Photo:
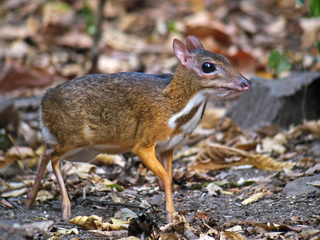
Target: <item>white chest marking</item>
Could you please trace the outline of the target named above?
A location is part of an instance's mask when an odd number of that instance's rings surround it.
[[[193,132],[193,131],[197,126],[199,123],[201,119],[202,113],[204,109],[205,103],[203,103],[198,109],[196,113],[193,117],[193,118],[183,125],[182,125],[181,129],[183,130],[185,134],[189,134]]]
[[[158,142],[157,143],[155,148],[156,152],[164,152],[175,147],[176,146],[181,143],[184,138],[185,135],[183,134],[180,134],[176,135],[171,138],[169,138],[165,140]]]
[[[182,126],[182,130],[187,134],[191,133],[195,128],[199,122],[201,117],[208,94],[208,90],[204,90],[199,92],[194,96],[194,97],[190,99],[186,106],[179,112],[173,115],[168,121],[168,126],[171,128],[176,128],[177,126],[177,119],[184,115],[188,114],[194,107],[201,103],[203,103],[201,105],[192,119]]]

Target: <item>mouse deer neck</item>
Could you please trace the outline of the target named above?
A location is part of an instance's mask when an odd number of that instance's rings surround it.
[[[191,133],[195,128],[201,119],[204,108],[206,104],[207,98],[208,95],[205,92],[197,83],[198,76],[194,71],[186,69],[184,66],[180,65],[171,83],[167,87],[164,92],[170,102],[172,113],[172,115],[168,121],[168,124],[170,128],[182,130],[185,134]]]
[[[200,91],[199,85],[197,84],[196,79],[199,78],[195,72],[191,70],[187,69],[187,68],[180,64],[176,72],[172,81],[167,87],[164,91],[164,93],[168,98],[173,100],[179,102],[179,105],[185,105],[182,103],[187,103],[190,99]]]

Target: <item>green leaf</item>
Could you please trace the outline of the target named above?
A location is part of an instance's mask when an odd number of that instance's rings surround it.
[[[94,13],[90,7],[87,0],[85,0],[84,3],[84,5],[80,12],[80,14],[84,17],[86,25],[86,30],[88,35],[94,35],[96,31],[96,26],[94,24],[94,20],[95,18]]]
[[[320,0],[311,0],[310,5],[309,13],[310,17],[320,17]]]
[[[299,6],[303,6],[305,4],[304,1],[305,0],[296,0],[296,5]]]
[[[13,145],[12,141],[11,141],[9,136],[4,129],[0,129],[0,149],[5,151],[9,149],[9,148],[13,146]]]
[[[316,44],[317,49],[319,54],[320,54],[320,42],[319,40]]]
[[[280,77],[279,76],[281,73],[282,72],[290,70],[292,66],[286,54],[287,53],[281,53],[277,50],[274,50],[270,53],[269,58],[269,67],[274,73],[276,77]]]
[[[177,28],[177,26],[176,21],[170,20],[166,22],[167,30],[168,28],[169,32],[174,32],[178,33],[179,31]]]
[[[279,60],[280,62],[281,55],[279,51],[277,50],[273,50],[269,56],[269,66],[271,69],[275,69],[278,64]]]
[[[88,35],[92,36],[96,33],[97,29],[98,28],[94,25],[88,25],[86,29]]]
[[[125,189],[121,186],[117,184],[109,184],[111,185],[106,185],[112,189],[113,188],[114,188],[119,192],[125,191],[123,190]]]
[[[194,184],[189,187],[190,190],[199,190],[203,188],[208,186],[210,183],[206,182],[204,183]]]

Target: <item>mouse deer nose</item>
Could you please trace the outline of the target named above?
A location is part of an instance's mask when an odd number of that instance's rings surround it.
[[[244,77],[242,75],[242,80],[240,84],[241,87],[243,91],[246,91],[250,89],[252,83],[250,82],[252,81],[250,81]]]

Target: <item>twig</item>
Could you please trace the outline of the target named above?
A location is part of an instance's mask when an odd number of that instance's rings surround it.
[[[22,161],[23,167],[25,169],[29,169],[27,164],[20,151],[17,144],[16,143],[10,134],[8,134],[8,136],[13,145],[16,149],[19,156]]]
[[[125,204],[119,203],[115,203],[104,201],[102,201],[94,200],[90,198],[87,198],[83,200],[79,203],[81,204],[85,202],[85,201],[89,201],[95,203],[103,204],[111,206],[118,206],[130,208],[138,208],[142,210],[146,210],[146,208],[138,206],[139,205]]]
[[[93,45],[91,49],[91,64],[92,62],[91,68],[89,71],[89,73],[98,73],[99,71],[97,66],[100,53],[99,48],[99,44],[101,36],[101,23],[102,25],[104,7],[107,1],[108,0],[99,0],[99,3],[96,16],[95,21],[96,30],[93,39]]]
[[[301,108],[303,121],[306,121],[307,120],[306,111],[306,101],[308,89],[308,84],[305,84],[303,91],[303,96],[301,104]],[[309,79],[305,79],[307,80]],[[305,81],[307,82],[309,81]]]

